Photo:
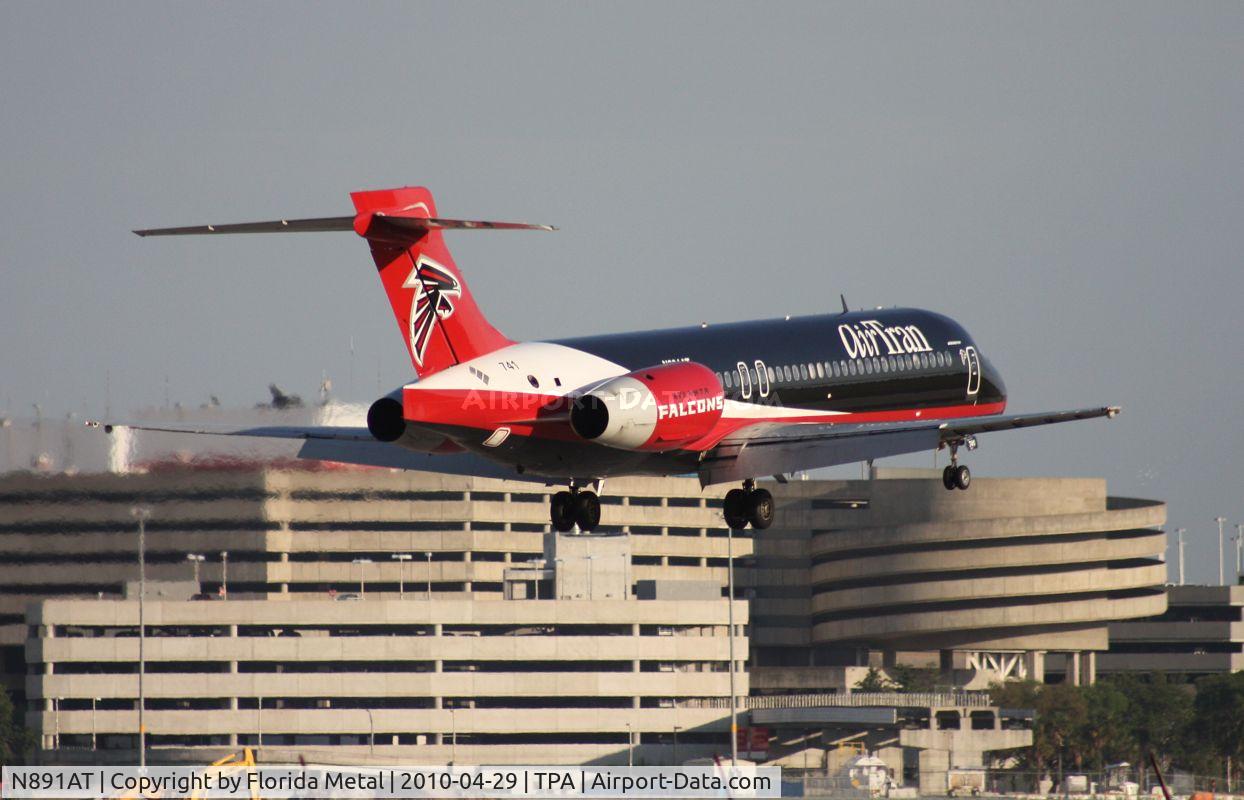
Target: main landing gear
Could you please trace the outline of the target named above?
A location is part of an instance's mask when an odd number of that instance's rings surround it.
[[[572,484],[568,491],[559,491],[552,496],[550,502],[550,517],[553,528],[559,532],[568,532],[577,525],[582,532],[590,532],[600,523],[601,505],[598,495],[594,491],[582,490]]]
[[[944,468],[942,477],[944,487],[948,490],[960,489],[967,490],[971,483],[971,472],[967,465],[958,464],[957,457],[957,450],[961,443],[953,442],[949,444],[951,456],[951,463]],[[974,439],[966,442],[970,450],[974,448]]]
[[[749,479],[744,482],[743,487],[730,490],[724,498],[723,509],[726,523],[731,529],[740,530],[745,529],[749,523],[757,530],[768,529],[773,523],[775,506],[771,493],[763,488],[756,489],[754,480]]]

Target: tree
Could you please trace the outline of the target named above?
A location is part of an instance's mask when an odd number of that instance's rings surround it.
[[[857,682],[854,689],[861,692],[886,692],[896,690],[897,686],[893,683],[881,672],[875,668],[870,667],[864,678]]]
[[[1130,707],[1128,698],[1113,682],[1103,681],[1082,690],[1086,706],[1086,718],[1078,733],[1078,749],[1082,754],[1081,762],[1086,763],[1101,771],[1107,763],[1116,763],[1131,757],[1135,750],[1130,721]]]
[[[34,748],[33,735],[24,728],[7,691],[0,687],[0,766],[5,765],[13,766],[23,764],[32,753]]]
[[[1194,709],[1191,687],[1172,683],[1161,672],[1146,676],[1120,675],[1109,681],[1127,697],[1133,751],[1133,764],[1145,764],[1150,753],[1157,758],[1162,769],[1167,771],[1175,757],[1190,757],[1188,735],[1192,725]]]
[[[1238,763],[1244,756],[1244,673],[1232,673],[1204,677],[1196,683],[1197,692],[1194,704],[1197,738],[1205,750],[1224,760],[1230,758]]]
[[[940,670],[933,668],[923,668],[901,665],[897,665],[889,670],[892,677],[900,692],[931,692],[936,691],[941,675]]]

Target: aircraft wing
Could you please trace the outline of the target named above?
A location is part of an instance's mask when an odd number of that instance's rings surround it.
[[[233,425],[141,423],[87,421],[87,427],[101,428],[110,434],[115,426],[145,431],[194,434],[240,436],[291,439],[318,439],[348,441],[376,441],[366,427],[334,426],[237,426]]]
[[[298,458],[386,468],[428,471],[449,474],[547,483],[547,478],[519,474],[514,470],[474,454],[463,452],[432,452],[432,439],[423,440],[427,450],[414,450],[394,444],[377,441],[365,427],[347,426],[233,426],[229,425],[142,423],[87,421],[87,426],[103,429],[107,434],[120,427],[144,431],[304,440],[297,454]],[[442,437],[436,436],[435,441],[443,441]]]
[[[775,475],[940,448],[947,444],[959,444],[974,434],[1118,415],[1121,409],[1114,406],[1073,410],[1010,415],[997,415],[941,420],[849,424],[793,423],[761,423],[744,428],[728,436],[710,450],[700,464],[699,475],[702,485],[741,480],[762,475]]]

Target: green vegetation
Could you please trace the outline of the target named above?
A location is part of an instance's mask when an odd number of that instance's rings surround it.
[[[891,678],[875,668],[870,668],[865,676],[854,687],[854,691],[867,692],[933,692],[939,690],[940,672],[934,668],[922,668],[906,666],[895,666],[886,669]]]
[[[1163,675],[1111,677],[1087,687],[1029,682],[1012,682],[991,687],[992,702],[1000,707],[1036,709],[1033,746],[1017,754],[1014,764],[1017,770],[1053,775],[1060,771],[1097,771],[1114,762],[1146,763],[1151,752],[1165,772],[1175,768],[1199,774],[1224,776],[1228,757],[1238,778],[1244,754],[1244,673],[1205,677],[1194,685],[1169,682]]]
[[[34,737],[24,727],[7,691],[0,687],[0,766],[9,765],[21,765],[27,763],[34,750]]]

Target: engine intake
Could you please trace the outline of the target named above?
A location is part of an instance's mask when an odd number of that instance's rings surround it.
[[[586,440],[621,449],[663,451],[676,449],[706,437],[713,429],[724,411],[724,391],[715,373],[702,364],[687,362],[652,367],[610,379],[574,400],[570,412],[570,425],[576,434]]]
[[[367,427],[372,436],[380,442],[395,442],[403,436],[406,430],[406,422],[401,401],[392,396],[386,396],[375,401],[369,408],[367,415]]]

